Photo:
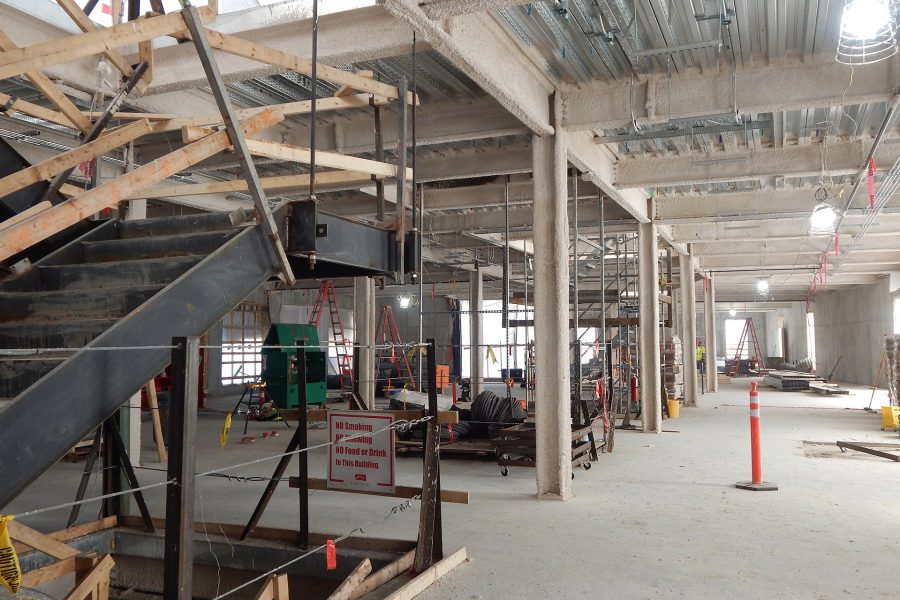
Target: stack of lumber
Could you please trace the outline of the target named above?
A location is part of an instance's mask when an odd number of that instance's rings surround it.
[[[810,389],[810,384],[819,384],[826,383],[825,379],[813,374],[796,371],[779,371],[769,371],[766,375],[763,382],[767,386],[786,391],[805,391]]]

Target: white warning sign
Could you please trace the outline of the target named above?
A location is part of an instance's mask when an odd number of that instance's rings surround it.
[[[329,450],[327,488],[348,489],[386,493],[395,492],[394,470],[395,456],[394,447],[393,416],[382,412],[365,412],[359,411],[345,412],[329,411],[328,416],[330,445]]]

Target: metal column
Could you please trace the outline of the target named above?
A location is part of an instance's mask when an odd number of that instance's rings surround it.
[[[483,316],[481,312],[483,308],[483,273],[477,265],[474,271],[470,273],[470,298],[469,302],[470,326],[470,394],[472,402],[482,390],[484,381],[483,338]]]
[[[193,552],[193,534],[195,487],[195,455],[199,361],[199,337],[177,337],[173,339],[172,364],[172,385],[169,412],[169,448],[168,479],[176,481],[167,487],[163,595],[166,600],[185,599],[189,600],[192,596]]]

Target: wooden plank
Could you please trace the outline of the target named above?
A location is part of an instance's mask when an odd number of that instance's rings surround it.
[[[139,62],[147,62],[147,68],[141,79],[148,86],[152,81],[154,75],[155,57],[153,49],[152,40],[146,40],[138,43],[138,50]]]
[[[283,68],[309,76],[312,74],[312,61],[237,37],[208,29],[209,44],[215,49],[270,65]],[[371,93],[393,99],[399,99],[399,93],[396,87],[329,66],[319,63],[317,67],[317,77],[335,84],[345,85],[357,90]],[[407,103],[413,103],[413,96],[410,92],[407,96]]]
[[[413,579],[408,583],[388,596],[385,600],[411,600],[421,593],[427,588],[467,559],[466,547],[463,547],[445,558],[439,561]]]
[[[248,188],[247,182],[241,178],[235,180],[211,182],[200,184],[166,184],[149,187],[128,196],[128,200],[150,198],[169,198],[199,195],[222,194],[241,192],[246,192]],[[317,187],[325,187],[331,185],[345,185],[371,183],[371,176],[366,173],[347,171],[331,171],[316,174]],[[308,188],[310,178],[308,174],[262,177],[261,182],[266,192],[304,189]]]
[[[338,492],[401,498],[412,498],[419,497],[422,491],[420,487],[406,486],[396,485],[394,493],[331,488],[327,488],[327,480],[319,478],[308,478],[308,486],[310,490]],[[441,501],[450,503],[465,504],[469,504],[469,492],[446,490],[441,489]],[[299,488],[299,482],[296,477],[289,478],[289,486],[292,488]]]
[[[43,201],[14,216],[1,222],[0,223],[0,231],[1,231],[17,223],[25,220],[50,208],[53,205],[48,201]]]
[[[316,165],[320,166],[367,173],[389,177],[397,177],[398,167],[392,164],[324,151],[316,151]],[[255,155],[304,164],[310,164],[311,160],[310,149],[271,141],[247,138],[247,144],[251,152]],[[406,171],[408,179],[412,177],[412,169],[408,167]]]
[[[371,573],[372,567],[370,560],[366,558],[359,564],[328,598],[328,600],[349,600],[352,594],[367,576]]]
[[[103,588],[108,589],[108,583],[111,571],[115,563],[110,555],[105,555],[95,567],[84,578],[65,598],[65,600],[83,600],[89,597],[98,599],[103,597]]]
[[[366,578],[349,596],[349,600],[356,600],[380,587],[411,568],[413,564],[415,555],[415,550],[411,550],[398,559]]]
[[[151,379],[145,386],[148,399],[148,403],[151,411],[152,425],[155,438],[159,462],[164,463],[168,462],[168,453],[165,444],[161,422],[157,393],[154,379]]]
[[[109,529],[117,526],[119,517],[113,516],[105,518],[85,523],[80,525],[46,534],[49,537],[60,542],[66,542],[81,537]],[[19,542],[14,544],[15,551],[20,554],[34,550],[30,545]]]
[[[272,575],[268,578],[259,593],[255,596],[255,600],[290,600],[288,581],[288,575],[284,573]]]
[[[81,34],[63,37],[26,47],[0,53],[0,80],[20,75],[28,71],[36,70],[92,55],[105,53],[110,50],[158,37],[167,36],[185,30],[184,20],[180,12],[167,15],[146,18],[103,29],[93,29]],[[70,3],[77,7],[72,0],[62,0],[60,4]],[[210,11],[199,8],[201,15],[207,15]],[[129,64],[127,73],[132,73]]]
[[[341,542],[341,547],[351,549],[390,553],[404,553],[408,551],[415,545],[414,541],[385,538],[351,537]],[[276,528],[257,526],[254,530],[249,539],[263,540],[297,544],[300,538],[299,531]],[[245,525],[222,523],[195,521],[192,529],[198,533],[217,531],[231,537],[239,537],[243,531]],[[143,519],[137,515],[123,515],[118,517],[119,526],[128,527],[144,528]],[[314,545],[324,544],[326,540],[335,538],[335,534],[328,534],[311,532],[309,536],[309,544]],[[154,527],[164,528],[165,520],[161,518],[153,518]]]
[[[71,121],[64,115],[51,109],[27,102],[4,93],[0,93],[0,105],[5,106],[9,104],[8,112],[17,112],[42,119],[65,127],[72,127]]]
[[[83,132],[87,132],[91,127],[91,121],[83,115],[81,111],[42,71],[27,71],[25,75],[58,110],[67,118],[71,125]],[[0,50],[7,51],[19,48],[0,30]]]
[[[146,120],[141,120],[109,131],[95,140],[54,156],[44,161],[9,175],[0,179],[0,196],[4,196],[37,182],[50,179],[54,176],[69,169],[76,167],[81,163],[108,152],[144,135],[150,131],[150,123]]]
[[[118,112],[112,117],[117,120],[134,120],[146,118],[154,122],[154,132],[176,131],[185,126],[207,126],[223,124],[221,113],[211,113],[198,116],[186,117],[175,114],[128,112]],[[235,110],[239,119],[243,120],[266,110],[273,109],[281,111],[285,116],[308,114],[311,110],[311,101],[297,101]],[[370,94],[357,94],[351,96],[322,98],[317,101],[317,112],[340,110],[350,108],[364,108],[370,106]],[[103,113],[99,111],[83,111],[84,115],[91,118],[98,118]],[[382,97],[377,96],[371,99],[373,104],[382,104],[388,101]]]
[[[77,557],[73,556],[48,565],[44,567],[23,573],[21,580],[21,586],[25,588],[37,586],[75,572],[77,568]]]
[[[183,147],[126,174],[64,202],[38,215],[5,230],[0,235],[0,261],[5,259],[105,208],[116,206],[118,202],[137,190],[167,178],[227,148],[230,144],[226,131],[221,131],[193,144]],[[245,132],[254,133],[281,121],[283,116],[276,112],[265,112],[244,122]]]
[[[425,417],[426,411],[422,410],[389,410],[387,411],[374,411],[381,412],[394,416],[396,420],[412,421]],[[438,416],[438,424],[452,424],[459,423],[459,411],[439,411]],[[308,411],[306,419],[310,422],[322,422],[327,421],[328,415],[328,409],[313,409]],[[299,417],[297,409],[284,409],[279,412],[285,420],[298,420]]]
[[[56,559],[63,559],[73,557],[81,553],[74,548],[63,543],[53,538],[48,535],[28,527],[17,521],[13,520],[7,523],[8,532],[11,538],[19,541]]]

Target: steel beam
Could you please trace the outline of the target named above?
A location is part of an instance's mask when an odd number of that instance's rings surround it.
[[[210,87],[223,118],[226,130],[241,164],[243,173],[249,187],[249,192],[253,199],[257,214],[257,218],[271,242],[279,262],[285,283],[292,287],[296,282],[263,188],[244,135],[243,130],[237,118],[222,76],[207,37],[205,27],[196,7],[188,6],[183,10],[185,22],[193,39]]]
[[[169,449],[168,478],[175,481],[167,487],[163,589],[163,597],[169,600],[189,600],[192,596],[194,504],[195,498],[195,453],[199,364],[199,337],[174,337],[172,341],[172,386],[169,410]]]

